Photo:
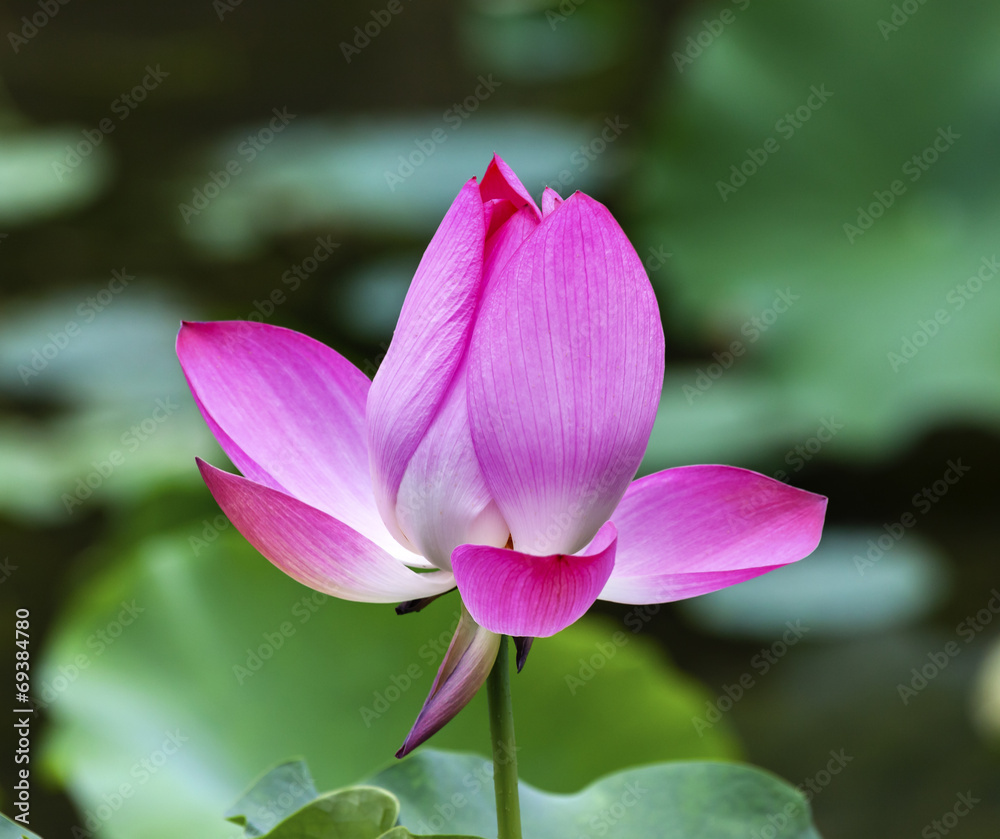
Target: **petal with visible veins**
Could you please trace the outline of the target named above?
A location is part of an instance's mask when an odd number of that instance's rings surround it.
[[[410,460],[440,408],[465,355],[480,294],[482,279],[485,237],[484,209],[474,177],[461,189],[426,250],[407,293],[390,347],[371,385],[367,402],[366,415],[372,479],[377,506],[388,528],[405,544],[405,538],[397,524],[395,510],[398,490]]]
[[[795,488],[750,470],[720,465],[695,465],[664,470],[633,482],[612,517],[619,531],[615,568],[599,599],[632,604],[649,604],[684,599],[742,582],[808,556],[819,544],[827,502],[825,497]]]
[[[296,498],[243,477],[220,470],[198,459],[198,466],[206,483],[225,514],[247,540],[264,556],[282,571],[310,588],[343,599],[363,602],[392,603],[430,596],[447,591],[455,585],[449,572],[416,573],[346,524]]]
[[[459,624],[423,706],[403,745],[395,755],[401,759],[443,727],[469,702],[487,679],[495,661],[502,636],[490,632],[477,624],[463,605]]]
[[[664,366],[663,335],[656,300],[638,256],[606,208],[578,192],[551,212],[517,250],[485,291],[472,340],[468,375],[470,424],[473,442],[488,488],[512,532],[514,549],[541,555],[575,553],[590,542],[622,498],[644,454],[659,402]]]
[[[195,401],[223,449],[237,467],[252,480],[291,495],[343,522],[398,558],[419,561],[392,538],[376,509],[369,470],[364,414],[370,382],[364,374],[334,350],[309,337],[285,328],[251,322],[217,322],[209,323],[184,323],[177,339],[177,353]]]
[[[580,618],[595,601],[611,575],[615,562],[616,528],[608,522],[599,532],[584,554],[536,556],[510,549],[473,545],[458,546],[452,556],[452,568],[462,600],[477,623],[494,632],[515,636],[548,637],[565,628]]]

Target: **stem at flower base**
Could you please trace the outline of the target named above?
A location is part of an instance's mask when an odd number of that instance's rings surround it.
[[[510,673],[507,636],[502,636],[497,657],[487,681],[487,689],[489,709],[498,829],[498,839],[522,839],[517,772],[516,747],[510,689]]]

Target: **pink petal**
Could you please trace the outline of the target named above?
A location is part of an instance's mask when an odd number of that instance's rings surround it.
[[[428,697],[403,745],[395,754],[401,759],[439,730],[459,712],[473,697],[488,677],[498,653],[501,637],[476,624],[463,605],[461,619],[430,690]]]
[[[585,554],[541,556],[521,553],[515,550],[468,544],[458,547],[451,557],[456,583],[466,606],[477,623],[494,632],[516,636],[546,637],[554,634],[578,620],[596,600],[611,574],[615,563],[616,528],[610,521],[599,532]]]
[[[517,211],[517,207],[507,199],[490,199],[483,203],[485,228],[487,241]]]
[[[600,597],[615,602],[638,604],[668,602],[701,594],[742,582],[809,555],[820,541],[827,501],[825,497],[792,487],[749,470],[719,465],[700,465],[668,469],[633,482],[612,518],[620,533],[615,568]]]
[[[381,522],[372,493],[364,426],[364,410],[370,384],[366,376],[331,348],[293,330],[252,322],[184,323],[176,341],[178,357],[199,409],[227,455],[249,479],[293,496],[334,517],[399,557],[406,555]]]
[[[399,526],[409,542],[439,568],[450,569],[450,556],[456,546],[467,543],[502,546],[508,541],[510,531],[487,487],[474,451],[468,417],[466,356],[454,378],[444,401],[409,463],[398,492],[396,510]],[[487,240],[483,284],[487,287],[523,242],[537,228],[538,222],[532,208],[524,207]]]
[[[531,208],[536,218],[541,218],[537,206],[529,193],[509,166],[497,155],[495,154],[484,175],[479,188],[483,202],[494,199],[505,199],[510,201],[517,210],[526,206]]]
[[[198,466],[207,485],[227,517],[255,548],[282,571],[310,588],[342,599],[380,603],[399,602],[442,593],[455,586],[452,575],[446,572],[416,573],[346,524],[289,495],[239,476],[222,471],[198,459]]]
[[[402,531],[421,554],[439,568],[450,570],[450,554],[457,546],[467,542],[502,547],[509,539],[509,529],[488,491],[474,452],[468,418],[466,388],[466,364],[463,364],[444,403],[412,457],[399,488],[396,506],[397,520]]]
[[[473,441],[488,486],[512,532],[515,549],[541,555],[575,553],[588,543],[615,509],[642,459],[658,406],[663,377],[664,343],[656,300],[637,254],[606,208],[578,192],[550,213],[510,259],[497,279],[487,286],[470,348],[469,409]]]
[[[555,210],[564,201],[559,194],[547,186],[543,192],[542,201],[542,213],[543,217],[547,216]]]
[[[481,288],[485,236],[484,211],[474,178],[464,186],[441,223],[424,254],[405,299],[391,344],[371,386],[367,404],[367,421],[372,480],[379,511],[391,531],[402,539],[395,516],[396,495],[407,465],[441,405],[464,357]]]
[[[536,231],[539,223],[536,213],[532,208],[524,207],[506,220],[496,233],[488,237],[485,244],[483,292],[497,280],[510,259],[522,245],[526,239]]]

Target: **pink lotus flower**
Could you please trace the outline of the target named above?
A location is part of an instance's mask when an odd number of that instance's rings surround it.
[[[827,500],[743,469],[713,465],[672,468],[634,481],[653,426],[663,382],[664,340],[656,301],[641,261],[607,208],[580,192],[564,201],[546,188],[540,211],[510,168],[495,157],[480,184],[473,178],[462,188],[425,252],[404,303],[391,345],[373,382],[337,352],[297,332],[251,322],[185,323],[178,338],[178,355],[195,399],[217,440],[244,477],[198,462],[203,478],[222,509],[246,538],[278,568],[313,589],[344,599],[369,602],[423,601],[458,587],[464,615],[423,709],[399,754],[405,754],[444,725],[479,689],[493,664],[502,633],[525,639],[551,635],[578,620],[597,599],[630,604],[660,603],[690,597],[742,582],[808,555],[819,541]]]

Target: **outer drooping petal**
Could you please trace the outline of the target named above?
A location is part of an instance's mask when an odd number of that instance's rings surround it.
[[[699,465],[669,469],[634,481],[611,518],[620,532],[614,571],[599,598],[629,604],[669,602],[702,594],[744,581],[803,558],[814,550],[820,539],[827,499],[742,468],[714,465]]]
[[[486,290],[470,348],[469,403],[473,443],[489,488],[511,530],[516,550],[541,555],[575,553],[589,542],[619,503],[643,456],[658,405],[663,375],[663,336],[656,301],[638,256],[606,208],[579,192],[554,208]]]
[[[454,575],[463,601],[476,622],[494,632],[516,636],[544,637],[553,635],[578,620],[597,599],[612,572],[615,563],[616,527],[610,522],[604,525],[584,554],[541,556],[526,554],[513,550],[469,544],[458,547],[452,557]]]
[[[426,701],[402,747],[396,752],[396,757],[402,758],[435,733],[456,715],[472,698],[486,680],[497,656],[501,637],[476,624],[463,606],[461,619],[433,683]]]
[[[425,251],[405,299],[390,347],[373,381],[367,403],[367,424],[372,478],[378,508],[388,528],[405,544],[406,539],[397,525],[395,510],[397,493],[408,464],[446,396],[466,352],[481,286],[485,237],[484,212],[478,186],[473,178],[461,190]]]
[[[328,346],[291,330],[252,322],[184,323],[177,340],[177,354],[197,404],[226,454],[249,479],[291,495],[341,521],[401,559],[407,555],[387,531],[374,504],[365,438],[364,411],[370,383],[363,373]]]
[[[225,514],[252,545],[283,572],[311,588],[339,598],[364,602],[396,602],[443,593],[454,586],[453,577],[447,572],[418,573],[408,568],[362,535],[334,518],[283,492],[223,471],[199,460],[198,464],[206,483]]]

